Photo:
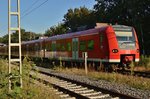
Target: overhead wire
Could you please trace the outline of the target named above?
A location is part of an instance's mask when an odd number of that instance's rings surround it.
[[[30,7],[29,7],[25,10],[22,12],[25,13],[29,10],[31,9],[31,6],[32,8],[35,4],[39,3],[37,2],[41,0],[37,0],[31,4]],[[0,28],[2,28],[2,31],[0,32],[2,32],[6,31],[7,27],[7,24],[6,24]]]
[[[37,0],[33,3],[32,4],[30,7],[23,11],[25,13],[22,17],[21,15],[21,19],[22,19],[36,10],[49,1],[50,0],[46,0],[34,8],[30,10],[30,8],[37,4],[40,0]],[[8,27],[4,28],[1,32],[6,31],[6,28]]]
[[[45,1],[41,3],[41,4],[34,8],[30,11],[25,14],[20,18],[24,19],[23,18],[31,13],[39,8],[47,2],[50,0],[45,0]]]
[[[30,5],[27,9],[22,12],[23,13],[29,12],[27,11],[29,10],[41,0],[36,0],[36,1],[31,4],[33,5]]]

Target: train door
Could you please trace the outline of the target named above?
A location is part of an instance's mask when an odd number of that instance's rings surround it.
[[[55,58],[56,56],[56,41],[52,41],[52,46],[51,44],[52,48],[52,55],[51,53],[52,58]]]
[[[78,38],[73,38],[72,41],[72,58],[74,59],[78,59]]]

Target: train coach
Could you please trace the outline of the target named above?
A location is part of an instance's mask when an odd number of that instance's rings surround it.
[[[139,60],[139,49],[138,40],[136,34],[136,33],[133,27],[122,25],[106,25],[102,26],[87,30],[77,32],[65,34],[53,36],[46,39],[29,41],[22,43],[22,50],[23,56],[38,57],[54,59],[61,59],[65,63],[71,63],[69,62],[75,63],[79,63],[84,61],[83,54],[85,52],[87,52],[88,58],[88,63],[93,63],[98,64],[102,63],[106,67],[111,67],[112,64],[116,64],[119,66],[129,66],[132,60],[133,61],[138,62]]]

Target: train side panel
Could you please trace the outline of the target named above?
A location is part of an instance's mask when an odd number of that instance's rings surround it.
[[[108,44],[107,39],[105,35],[105,31],[101,31],[99,32],[98,30],[98,32],[94,34],[92,32],[91,35],[84,35],[80,37],[79,38],[79,58],[82,58],[83,52],[87,52],[88,56],[88,60],[93,61],[99,62],[101,61],[103,62],[107,60],[108,56]],[[86,43],[85,44],[85,45],[82,44]],[[82,48],[83,47],[85,48]]]
[[[45,50],[46,48],[45,54],[45,58],[49,58],[54,59],[52,58],[60,59],[60,58],[64,60],[70,60],[72,56],[72,39],[70,38],[66,38],[68,39],[54,40],[45,40]]]
[[[108,51],[109,55],[108,58],[108,62],[120,62],[120,52],[117,52],[118,48],[118,43],[116,37],[112,28],[113,27],[108,27],[106,30],[106,34],[109,48],[108,46],[109,53]],[[116,50],[116,53],[114,53],[111,51]]]

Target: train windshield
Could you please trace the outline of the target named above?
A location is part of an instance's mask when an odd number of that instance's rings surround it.
[[[115,31],[116,35],[118,41],[124,41],[122,42],[128,41],[126,42],[130,41],[132,41],[130,42],[134,41],[133,33],[131,32],[119,31]]]
[[[117,28],[114,28],[115,32],[118,42],[119,48],[124,49],[135,49],[135,37],[133,31],[131,27],[121,27]]]

